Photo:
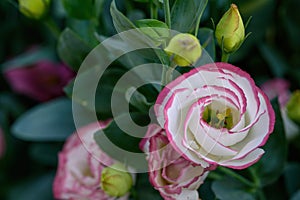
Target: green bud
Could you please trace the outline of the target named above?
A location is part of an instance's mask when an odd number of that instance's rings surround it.
[[[294,91],[291,97],[286,106],[287,112],[288,117],[292,120],[298,124],[300,124],[300,90]]]
[[[19,11],[27,17],[33,19],[41,19],[47,12],[50,4],[50,0],[18,0],[19,2]]]
[[[115,197],[120,197],[125,195],[131,188],[133,184],[132,176],[127,172],[126,173],[126,169],[121,163],[117,163],[109,167],[107,167],[102,170],[101,179],[101,187],[104,192],[110,196]]]
[[[180,33],[173,37],[170,41],[168,46],[164,49],[167,54],[172,57],[174,62],[178,65],[183,67],[185,66],[189,66],[193,64],[201,57],[202,51],[201,46],[198,39],[194,36],[190,34],[186,33]]]
[[[215,33],[216,38],[219,45],[223,47],[223,51],[227,53],[232,53],[234,52],[240,47],[244,40],[245,36],[245,30],[243,22],[237,7],[235,4],[231,4],[231,6],[229,10],[225,13],[217,25]]]

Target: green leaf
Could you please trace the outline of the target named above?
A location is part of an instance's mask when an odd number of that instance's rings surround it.
[[[212,29],[206,28],[200,28],[198,33],[198,37],[200,41],[200,43],[202,47],[206,51],[202,51],[202,54],[200,58],[195,64],[194,66],[197,67],[202,66],[202,65],[214,62],[216,58],[216,52],[215,45],[214,32]]]
[[[31,141],[64,141],[69,135],[75,131],[72,112],[72,105],[70,100],[64,98],[60,98],[37,106],[28,111],[19,118],[15,122],[12,127],[12,132],[14,136],[20,139]]]
[[[79,19],[90,19],[95,17],[96,16],[96,12],[94,2],[93,0],[83,0],[85,1],[79,0],[62,0],[63,5],[68,15],[71,17]]]
[[[95,36],[96,32],[96,28],[97,26],[95,21],[89,20],[79,20],[70,18],[69,20],[68,18],[68,27],[78,34],[90,47],[94,47],[98,45],[99,43]]]
[[[40,163],[45,165],[50,166],[56,167],[57,165],[58,157],[57,157],[59,152],[62,148],[62,144],[58,143],[34,143],[30,145],[29,152],[30,156],[36,161]]]
[[[209,0],[176,0],[172,7],[171,14],[171,28],[180,32],[187,33],[187,32],[191,32],[198,26],[197,22],[199,22],[208,1]]]
[[[120,162],[124,162],[130,166],[133,166],[138,172],[141,168],[143,170],[147,169],[147,162],[144,154],[139,148],[139,144],[142,138],[146,135],[147,125],[149,123],[148,116],[143,114],[137,113],[131,113],[131,117],[126,114],[122,114],[114,118],[107,127],[101,131],[99,131],[94,134],[94,138],[99,147],[111,157],[116,160],[119,160]],[[133,121],[130,121],[131,118]]]
[[[158,46],[162,44],[166,44],[166,40],[170,37],[170,32],[168,28],[167,24],[158,20],[152,19],[143,19],[141,20],[136,21],[136,22],[137,25],[143,33],[153,40],[157,47]]]
[[[126,92],[125,96],[127,101],[141,112],[146,114],[149,113],[149,110],[152,105],[152,103],[148,102],[146,97],[135,88],[134,87],[130,87]]]
[[[7,113],[15,118],[19,116],[21,113],[25,111],[25,108],[18,98],[14,95],[10,93],[4,92],[3,91],[0,95],[0,109],[7,112]]]
[[[150,200],[162,200],[162,198],[157,190],[154,189],[152,185],[151,185],[149,181],[149,177],[148,173],[140,173],[139,175],[138,173],[137,180],[135,190],[136,193],[135,194],[137,199]]]
[[[299,200],[300,198],[300,190],[298,190],[291,198],[290,200]]]
[[[122,13],[117,9],[116,5],[115,0],[113,0],[111,4],[111,6],[110,10],[113,21],[114,26],[118,33],[132,29],[136,28],[134,24]]]
[[[104,6],[105,0],[95,0],[96,17],[97,16],[98,17],[102,14]]]
[[[125,72],[122,68],[109,68],[105,71],[100,80],[93,98],[95,98],[95,105],[92,105],[87,96],[85,92],[87,88],[94,84],[94,77],[90,77],[94,75],[93,71],[98,69],[94,68],[96,69],[91,69],[78,75],[76,79],[80,84],[77,84],[77,88],[73,89],[74,85],[74,81],[70,82],[64,89],[67,95],[74,101],[91,111],[95,111],[100,114],[99,117],[101,119],[106,119],[112,117],[111,108],[111,98],[114,86],[119,79]],[[116,100],[120,101],[120,105],[124,105],[125,99],[125,90],[124,90],[114,92],[119,98]]]
[[[52,187],[54,175],[53,173],[49,173],[49,174],[42,175],[37,177],[31,178],[20,183],[12,187],[10,191],[7,199],[10,200],[34,200],[38,199],[49,200],[53,200]]]
[[[248,188],[240,182],[232,178],[226,177],[224,179],[220,180],[214,181],[212,185],[212,189],[215,194],[217,199],[224,200],[233,200],[237,199],[242,200],[255,200],[255,198],[248,192],[247,191]]]
[[[268,64],[273,73],[274,76],[277,77],[283,77],[289,67],[288,63],[285,61],[283,55],[278,51],[276,49],[264,44],[261,44],[259,47],[260,52]]]
[[[203,184],[202,184],[198,190],[199,194],[199,195],[201,198],[201,200],[209,200],[216,199],[215,196],[214,192],[212,191],[212,187],[211,187],[213,182],[211,180],[207,179],[206,179]]]
[[[253,171],[255,175],[259,180],[261,186],[265,186],[270,184],[276,181],[282,173],[284,168],[287,157],[287,142],[284,130],[284,128],[279,105],[277,99],[272,101],[272,105],[274,109],[276,116],[276,120],[274,130],[270,136],[265,146],[264,147],[265,153],[259,162],[252,166]]]
[[[48,47],[43,47],[45,48],[40,48],[35,50],[29,51],[26,52],[18,56],[14,57],[14,59],[8,61],[0,65],[0,68],[4,71],[11,69],[26,67],[27,67],[39,61],[44,59],[51,60],[55,58],[55,56],[52,49]]]
[[[75,32],[68,28],[66,28],[61,34],[58,40],[57,51],[60,58],[77,72],[81,64],[85,58],[92,49],[92,47],[91,47],[82,40],[79,35],[78,36]]]
[[[298,163],[289,163],[286,167],[284,171],[284,174],[285,184],[288,194],[291,196],[299,190],[300,186],[300,164]]]
[[[119,116],[114,118],[114,120],[110,123],[108,127],[103,130],[105,135],[116,145],[121,148],[127,151],[136,152],[142,152],[139,148],[139,143],[141,139],[145,134],[147,132],[141,132],[139,133],[138,131],[134,133],[130,132],[128,133],[127,130],[122,130],[116,122],[117,121],[122,123],[122,127],[128,128],[129,131],[131,131],[130,123],[126,117],[125,114],[123,114]],[[135,113],[131,115],[133,119],[138,120],[140,124],[141,123],[145,125],[149,120],[147,116],[143,114]],[[128,134],[133,134],[140,136],[141,137],[134,137]]]

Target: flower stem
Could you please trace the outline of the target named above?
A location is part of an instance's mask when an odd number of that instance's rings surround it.
[[[56,39],[58,39],[59,36],[61,32],[59,28],[56,24],[53,19],[49,18],[47,18],[43,20],[44,23],[48,28]]]
[[[236,179],[237,180],[238,180],[246,185],[251,187],[255,187],[255,185],[253,183],[242,176],[238,174],[232,170],[224,167],[219,167],[218,169],[224,173]]]
[[[163,69],[162,79],[161,84],[162,82],[162,87],[166,86],[169,83],[173,80],[173,73],[177,65],[175,64],[171,64],[171,66],[164,66]]]
[[[197,20],[195,28],[195,37],[197,37],[199,29],[201,19],[203,12],[201,12],[198,17]],[[205,1],[205,3],[204,7],[208,6],[207,5],[207,2],[209,1]]]
[[[150,15],[151,19],[157,19],[158,17],[158,9],[156,5],[152,2],[150,5]]]
[[[228,62],[230,55],[230,54],[225,52],[224,50],[222,53],[221,63],[222,62]]]
[[[171,18],[170,9],[169,0],[163,0],[164,8],[165,17],[165,21],[167,25],[169,28],[170,30],[171,28]]]
[[[260,200],[266,200],[265,194],[264,193],[262,189],[261,188],[257,190],[257,193]]]
[[[249,171],[251,175],[253,180],[256,187],[259,188],[260,186],[260,181],[255,172],[253,169],[254,168],[249,167],[251,168],[248,168]]]

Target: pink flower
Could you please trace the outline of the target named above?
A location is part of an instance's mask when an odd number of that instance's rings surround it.
[[[108,165],[110,166],[116,162],[106,155],[97,145],[93,138],[93,134],[107,125],[107,122],[96,122],[80,129],[69,137],[65,144],[63,150],[59,154],[59,161],[57,173],[53,185],[54,196],[56,199],[73,200],[113,200],[117,197],[110,197],[100,188],[101,176],[101,171]],[[126,196],[119,198],[119,200],[126,200],[128,196],[127,194]]]
[[[287,114],[286,105],[290,98],[291,94],[289,90],[290,84],[290,82],[284,79],[279,78],[275,78],[267,81],[263,84],[262,83],[261,88],[266,94],[269,98],[271,100],[277,97],[281,108],[281,114],[284,125],[285,132],[288,139],[291,139],[295,137],[299,134],[299,129],[298,125],[293,122],[288,116]]]
[[[166,200],[179,200],[184,199],[197,200],[199,199],[197,190],[204,180],[207,174],[202,166],[191,162],[182,157],[173,149],[171,145],[168,145],[169,142],[166,136],[164,131],[158,126],[154,124],[150,124],[147,133],[144,139],[141,141],[140,146],[148,155],[149,176],[151,184],[153,185],[155,189],[159,191],[162,197]]]
[[[250,75],[238,68],[227,63],[211,63],[192,70],[188,73],[184,74],[166,86],[159,95],[155,106],[155,110],[159,124],[166,130],[168,138],[175,149],[186,158],[207,168],[209,164],[220,165],[236,169],[242,169],[247,167],[258,161],[265,151],[259,147],[265,144],[274,127],[275,119],[274,112],[268,99],[264,93],[256,86]]]
[[[270,100],[271,100],[277,97],[280,103],[281,107],[284,107],[288,101],[290,97],[290,93],[289,90],[290,84],[287,80],[279,78],[275,78],[267,81],[265,83],[261,85],[261,89],[263,90]]]
[[[1,127],[0,128],[0,158],[4,155],[5,151],[5,140],[4,133]]]
[[[32,65],[26,67],[20,68],[13,68],[5,71],[5,76],[14,91],[27,96],[38,101],[46,101],[52,98],[57,97],[63,95],[63,87],[73,78],[75,74],[68,67],[63,64],[58,64],[53,62],[49,60],[41,60],[36,63]]]

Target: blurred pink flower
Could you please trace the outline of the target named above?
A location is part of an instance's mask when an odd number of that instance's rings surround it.
[[[287,114],[286,105],[290,98],[291,94],[289,90],[290,86],[290,82],[284,79],[279,78],[275,78],[267,81],[263,84],[261,85],[261,89],[263,90],[270,100],[271,100],[277,97],[281,108],[281,114],[287,139],[291,139],[298,135],[299,133],[299,127],[289,118]]]
[[[5,145],[5,139],[3,130],[2,130],[0,126],[0,158],[4,155],[5,151],[5,147],[6,143]]]
[[[166,200],[175,200],[186,199],[197,200],[199,199],[197,190],[203,182],[207,175],[207,169],[205,169],[200,165],[199,165],[187,160],[176,152],[171,145],[168,145],[169,143],[168,139],[163,129],[162,129],[157,125],[153,124],[149,125],[147,133],[145,137],[140,144],[140,148],[148,154],[149,177],[151,183],[155,189],[159,191],[162,197]]]
[[[275,78],[267,81],[263,84],[261,85],[261,89],[263,90],[270,100],[275,99],[273,98],[278,97],[279,102],[281,106],[285,106],[285,105],[288,101],[290,97],[290,93],[289,90],[290,84],[287,80],[279,78]]]
[[[102,170],[106,167],[103,163],[110,165],[116,163],[100,149],[93,138],[93,134],[100,129],[104,128],[108,123],[96,122],[80,129],[69,137],[66,142],[63,149],[59,154],[59,162],[56,176],[53,185],[54,196],[56,199],[73,200],[115,200],[117,197],[110,197],[100,188],[101,176]],[[119,198],[119,200],[127,200],[128,195]],[[96,160],[94,156],[98,158]]]
[[[41,60],[36,63],[32,65],[26,67],[20,68],[13,68],[5,71],[5,76],[14,91],[27,96],[38,101],[46,101],[52,98],[63,95],[63,87],[74,77],[75,73],[71,71],[68,67],[63,64],[59,63],[54,63],[49,60]]]

